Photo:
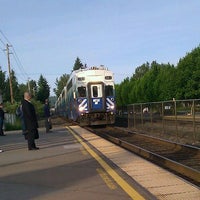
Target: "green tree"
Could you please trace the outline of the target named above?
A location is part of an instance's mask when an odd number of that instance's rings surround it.
[[[117,84],[115,85],[115,89],[116,93],[115,91],[116,95],[116,99],[117,105],[119,107],[123,105],[123,99],[122,101],[121,91],[122,85],[121,84]]]
[[[128,80],[126,77],[122,83],[118,85],[117,90],[118,94],[117,95],[117,104],[118,106],[118,101],[120,101],[119,105],[124,105],[128,104],[155,101],[168,100],[173,98],[174,96],[175,98],[176,85],[174,84],[174,80],[176,76],[176,70],[174,66],[169,64],[160,64],[155,61],[153,61],[150,66],[149,63],[144,64],[139,67],[136,68],[136,71],[134,75]]]
[[[177,78],[176,82],[177,86],[176,97],[178,99],[188,99],[199,98],[200,96],[200,83],[199,79],[200,69],[200,44],[198,47],[193,50],[192,51],[192,52],[187,54],[184,58],[180,59],[178,64],[177,67]]]
[[[128,95],[130,90],[129,89],[129,78],[127,78],[122,82],[121,93],[122,101],[122,105],[127,105],[129,103],[129,99]]]
[[[176,86],[175,82],[176,76],[176,68],[168,63],[169,64],[162,64],[160,68],[160,71],[154,83],[154,88],[157,96],[156,101],[171,100],[176,96]]]
[[[82,64],[80,59],[79,58],[78,56],[75,61],[75,63],[73,67],[73,71],[80,69],[83,67],[83,64]]]
[[[27,91],[28,91],[28,87],[27,84],[22,84],[24,83],[20,84],[19,85],[19,101],[17,102],[19,102],[23,99],[24,95],[24,92]]]
[[[30,89],[31,94],[35,97],[36,95],[37,97],[38,85],[37,87],[37,82],[34,80],[30,80],[28,84],[27,82],[28,91]]]
[[[40,77],[38,81],[38,85],[37,96],[37,100],[39,100],[41,102],[45,102],[45,99],[49,98],[50,92],[50,88],[46,79],[41,75],[40,76]]]
[[[52,89],[58,98],[61,93],[64,87],[65,87],[70,76],[69,74],[64,74],[58,79],[57,77],[56,81],[55,85],[56,83],[56,88]]]
[[[19,93],[19,85],[17,79],[15,75],[15,73],[12,69],[11,73],[12,89],[13,97],[14,101],[19,101],[20,98]],[[10,77],[7,77],[6,81],[5,82],[6,84],[5,85],[4,100],[5,101],[11,101],[10,83]]]
[[[160,68],[159,64],[155,61],[154,60],[151,64],[151,66],[150,70],[146,73],[145,74],[140,80],[140,91],[141,95],[140,98],[142,102],[156,101],[157,97],[157,94],[155,86],[155,82],[159,73],[160,69]]]
[[[14,71],[12,70],[11,74],[12,78],[12,84],[13,96],[15,101],[19,101],[21,98],[19,94],[19,84],[16,76]]]
[[[6,101],[11,102],[10,88],[9,78],[6,78],[6,80],[5,84],[6,82],[5,87],[5,91],[3,97],[4,95],[4,101],[6,102],[8,102]]]
[[[140,79],[141,78],[149,71],[150,67],[149,63],[148,62],[140,66],[135,69],[135,74],[133,76],[134,79]]]
[[[129,101],[129,103],[136,102],[136,96],[135,92],[137,84],[137,80],[136,79],[132,77],[130,80],[129,85],[129,89],[130,87],[128,95]]]

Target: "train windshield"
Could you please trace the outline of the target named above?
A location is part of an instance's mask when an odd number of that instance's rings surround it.
[[[114,95],[113,92],[113,86],[109,85],[107,86],[105,86],[105,95],[108,96],[113,96]]]
[[[98,90],[97,86],[93,86],[93,97],[98,97]]]
[[[80,86],[82,87],[78,87],[78,97],[86,97],[86,87]]]
[[[92,85],[91,89],[93,90],[91,90],[92,94],[92,98],[102,97],[102,85],[98,84],[100,85]]]

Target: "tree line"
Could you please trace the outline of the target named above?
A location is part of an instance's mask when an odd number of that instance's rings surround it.
[[[128,104],[147,102],[151,102],[171,100],[174,98],[177,99],[196,99],[200,98],[200,45],[188,53],[187,53],[185,57],[181,58],[176,66],[169,64],[160,64],[155,61],[151,63],[147,62],[136,68],[135,72],[130,78],[128,77],[121,82],[120,84],[116,84],[116,101],[118,106],[124,106]]]
[[[27,91],[28,91],[32,94],[35,99],[39,101],[44,102],[46,98],[48,98],[50,94],[50,87],[46,79],[43,75],[40,75],[39,79],[37,82],[34,80],[29,80],[25,85],[24,83],[20,84],[18,82],[14,71],[11,72],[12,87],[14,102],[18,102],[22,100],[24,92]],[[0,90],[2,95],[3,101],[4,102],[10,102],[11,97],[10,90],[9,77],[6,78],[6,72],[4,71],[0,68]]]
[[[1,99],[4,103],[6,111],[7,112],[11,113],[15,113],[16,108],[20,103],[23,98],[24,91],[28,91],[32,94],[35,104],[37,104],[37,107],[41,107],[45,100],[45,99],[49,98],[50,92],[50,87],[46,79],[43,75],[40,75],[39,80],[37,81],[33,80],[29,80],[26,84],[22,83],[18,83],[15,73],[12,69],[11,73],[12,89],[13,93],[13,97],[14,101],[11,105],[11,100],[10,83],[9,77],[6,76],[6,71],[2,71],[1,67],[0,70],[0,92],[2,99]]]

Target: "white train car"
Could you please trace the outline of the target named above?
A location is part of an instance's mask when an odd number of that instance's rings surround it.
[[[80,123],[80,125],[100,125],[113,124],[115,121],[115,97],[114,80],[114,76],[112,72],[106,68],[102,66],[98,67],[94,67],[73,71],[66,86],[66,90],[65,95],[60,95],[62,96],[58,100],[62,106],[63,113],[66,113],[67,117],[72,120]]]

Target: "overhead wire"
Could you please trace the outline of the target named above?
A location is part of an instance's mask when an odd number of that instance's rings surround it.
[[[4,48],[5,44],[2,39],[0,38],[0,41],[2,43],[3,46],[0,45],[0,50],[5,54]],[[2,67],[2,63],[0,62],[0,65]],[[0,61],[2,61],[0,60]]]
[[[16,52],[13,46],[12,47],[13,53],[13,57],[17,65],[22,73],[22,75],[25,76],[23,77],[27,79],[28,77],[28,75],[25,70]]]
[[[8,44],[11,44],[9,45],[12,49],[12,53],[10,54],[12,54],[15,61],[21,73],[17,74],[22,77],[23,77],[22,79],[26,81],[28,80],[28,75],[25,70],[17,54],[13,45],[12,44],[3,32],[3,31],[0,30],[1,35],[3,36],[4,40],[6,40],[7,43],[6,45],[6,43],[0,38],[1,43],[6,47],[7,45]],[[0,50],[4,51],[5,54],[5,50],[3,49]],[[12,67],[13,69],[13,66]]]
[[[1,43],[5,46],[6,45],[0,37],[0,39]]]
[[[7,43],[11,44],[11,43],[2,31],[0,29],[0,32],[4,38],[7,42]],[[4,44],[5,46],[5,43]]]

